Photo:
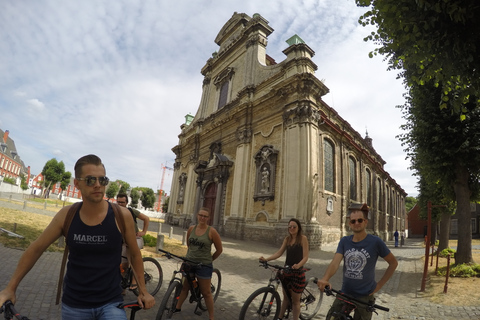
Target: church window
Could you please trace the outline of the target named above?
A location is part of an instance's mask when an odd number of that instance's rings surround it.
[[[335,167],[334,154],[334,148],[333,144],[329,141],[328,140],[324,140],[324,182],[325,186],[324,187],[326,191],[335,192],[334,187],[335,189],[334,178]]]
[[[356,193],[357,187],[356,167],[356,163],[355,160],[351,157],[349,157],[349,168],[350,188],[350,199],[353,200],[357,200],[357,191]]]
[[[226,105],[227,104],[228,92],[229,85],[229,81],[226,81],[221,85],[219,98],[218,109],[220,109]]]
[[[371,173],[367,168],[366,173],[366,196],[367,204],[370,206],[372,206],[372,178]]]

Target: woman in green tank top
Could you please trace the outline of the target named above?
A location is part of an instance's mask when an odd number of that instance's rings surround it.
[[[212,294],[210,289],[213,266],[212,262],[221,254],[223,249],[221,239],[219,233],[212,227],[208,225],[210,217],[210,212],[208,208],[201,208],[197,215],[197,224],[189,228],[187,232],[187,243],[188,249],[186,257],[191,260],[202,263],[201,267],[193,267],[189,270],[195,273],[198,283],[206,304],[210,320],[214,319],[214,303]],[[175,312],[180,312],[183,303],[188,295],[189,285],[185,282],[177,304]],[[211,251],[212,243],[215,247],[215,251],[212,255]]]

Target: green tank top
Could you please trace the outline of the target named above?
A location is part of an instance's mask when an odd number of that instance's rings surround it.
[[[200,262],[203,264],[211,264],[213,260],[212,259],[211,249],[212,241],[209,237],[210,226],[207,227],[207,229],[203,235],[199,236],[195,234],[197,225],[195,226],[190,234],[188,241],[188,249],[186,257],[191,260],[196,262]]]

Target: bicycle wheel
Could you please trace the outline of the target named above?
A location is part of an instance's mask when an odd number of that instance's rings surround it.
[[[144,257],[143,260],[144,272],[144,276],[146,288],[149,293],[153,296],[158,292],[162,284],[163,280],[163,272],[160,264],[155,258],[149,257]]]
[[[160,304],[160,306],[155,319],[158,320],[171,319],[177,304],[178,297],[182,290],[182,285],[180,281],[176,278],[169,286]]]
[[[309,320],[313,318],[318,312],[321,306],[323,299],[323,292],[319,291],[317,284],[313,281],[317,278],[311,277],[308,281],[300,299],[300,319],[305,320]]]
[[[221,274],[219,270],[215,268],[213,270],[211,281],[211,290],[214,302],[216,301],[220,292],[221,284]],[[203,295],[200,300],[199,305],[200,309],[204,311],[208,311],[203,297]]]
[[[277,319],[279,316],[281,305],[280,295],[274,288],[270,287],[264,287],[257,290],[249,296],[242,307],[240,314],[239,320],[266,319]]]

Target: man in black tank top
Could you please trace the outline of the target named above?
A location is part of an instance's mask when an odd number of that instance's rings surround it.
[[[122,237],[130,248],[132,265],[138,274],[143,274],[143,263],[140,251],[136,244],[134,224],[129,211],[125,208],[120,208],[120,213],[124,221],[124,228],[119,229],[120,221],[116,221],[110,203],[104,200],[105,189],[109,181],[105,174],[105,168],[98,156],[88,155],[79,159],[75,165],[75,186],[81,192],[83,200],[82,206],[75,214],[67,235],[67,242],[70,249],[68,267],[64,285],[65,291],[62,300],[62,319],[69,319],[76,318],[97,320],[100,316],[107,314],[109,319],[127,319],[125,311],[116,307],[122,300],[120,285],[120,253],[122,242]],[[16,269],[5,289],[0,292],[0,305],[9,299],[15,304],[16,296],[15,291],[23,278],[34,265],[44,251],[63,234],[63,224],[71,206],[67,206],[60,210],[37,240],[30,245],[21,257]],[[150,309],[155,303],[154,298],[146,291],[144,279],[140,276],[138,286],[139,294],[138,301],[143,308]],[[117,258],[99,258],[107,254],[115,255]],[[119,231],[124,229],[124,235]]]

